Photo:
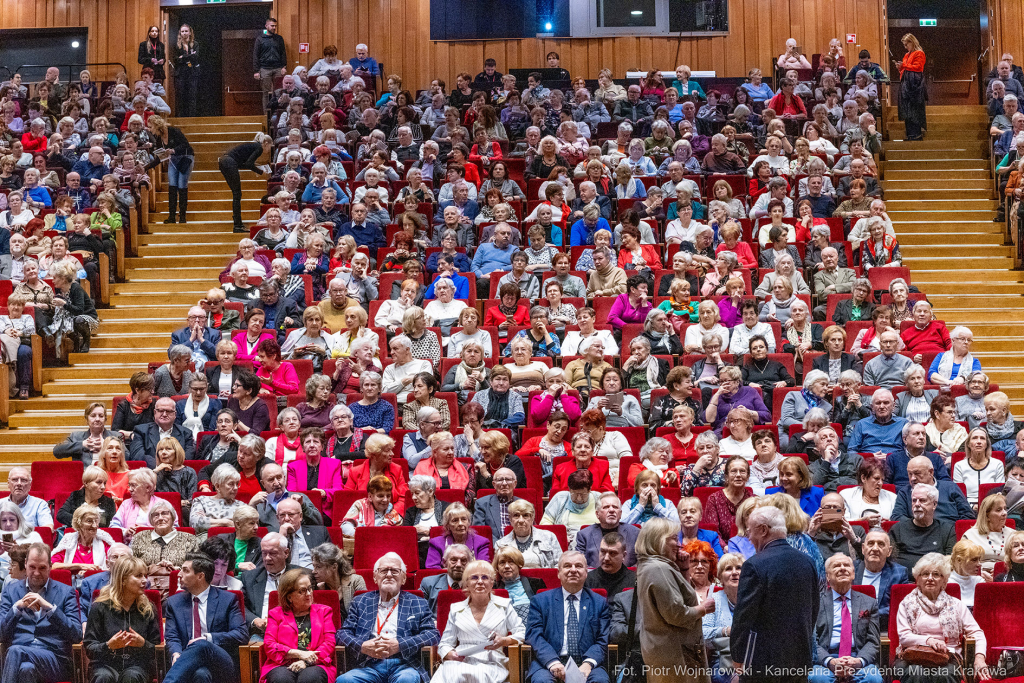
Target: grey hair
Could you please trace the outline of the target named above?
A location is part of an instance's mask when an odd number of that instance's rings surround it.
[[[33,527],[29,525],[18,505],[8,498],[0,500],[0,515],[6,512],[16,515],[18,522],[18,534],[23,537],[26,537],[33,532]]]
[[[787,535],[787,529],[785,515],[781,509],[768,504],[767,506],[755,508],[748,517],[746,525],[749,535],[749,530],[756,526],[763,525],[767,526],[773,535]]]
[[[421,423],[435,416],[441,417],[437,409],[430,406],[423,406],[416,412],[417,422]]]
[[[620,123],[617,130],[620,132],[627,132],[632,133],[634,129],[632,125],[628,121],[624,121]]]
[[[658,119],[651,125],[652,132],[655,130],[662,130],[667,132],[671,132],[671,126],[666,122],[664,120]]]
[[[441,277],[434,282],[435,288],[439,285],[444,284],[449,286],[454,289],[455,286],[453,280],[447,277]]]
[[[812,238],[819,235],[828,238],[831,236],[831,231],[829,226],[821,225],[815,225],[811,230],[811,234]]]
[[[716,333],[705,333],[701,339],[701,344],[702,348],[706,348],[710,343],[716,342],[721,342],[721,337]]]
[[[842,372],[839,377],[839,381],[848,380],[856,380],[858,383],[862,383],[862,377],[860,373],[853,369],[849,369]]]
[[[711,139],[711,142],[719,142],[723,144],[727,144],[728,140],[725,135],[720,133],[714,134]]]
[[[464,544],[453,543],[444,550],[442,561],[446,562],[452,554],[457,553],[462,554],[472,560],[475,556],[468,546]],[[453,506],[458,504],[454,503],[446,509],[446,513]],[[467,510],[466,509],[463,505],[463,510]]]
[[[695,437],[694,447],[698,446],[702,444],[713,444],[717,449],[719,446],[719,439],[712,430],[702,432]]]
[[[331,420],[340,415],[347,416],[351,418],[354,417],[350,408],[345,403],[338,403],[329,411],[329,417]]]
[[[908,381],[912,376],[919,373],[926,376],[926,372],[924,367],[916,363],[912,364],[906,368],[903,374],[904,382]]]
[[[585,187],[588,189],[592,189],[596,191],[596,185],[591,181],[587,180],[580,183],[580,190],[582,191]]]
[[[397,341],[400,345],[404,346],[410,350],[412,350],[412,342],[410,338],[403,334],[401,335],[397,335],[390,340],[393,342]]]
[[[128,481],[137,483],[140,479],[144,479],[151,487],[154,491],[157,485],[157,475],[153,470],[147,467],[143,467],[135,470],[131,470],[128,475]]]
[[[830,424],[830,419],[826,411],[821,408],[816,407],[807,411],[802,422],[802,425],[805,431],[813,424]]]
[[[901,285],[909,291],[909,286],[904,278],[894,278],[890,283],[889,288],[889,292],[891,296],[894,287]]]
[[[1018,98],[1015,95],[1011,93],[1006,93],[1008,94],[1004,96],[1004,105],[1006,101],[1018,102]]]
[[[407,573],[407,567],[403,559],[398,553],[392,551],[384,554],[374,563],[373,571],[376,572],[380,567],[381,563],[385,560],[397,560],[400,565],[403,574]]]
[[[868,289],[870,293],[872,287],[870,281],[866,278],[860,277],[862,278],[855,278],[852,289],[857,289],[858,287],[862,287]]]
[[[773,177],[768,183],[769,190],[783,188],[787,187],[787,181],[779,177]],[[769,138],[772,139],[778,139],[776,138]]]
[[[957,325],[950,333],[950,339],[960,338],[965,336],[969,336],[973,338],[973,333],[967,326]]]
[[[410,490],[418,488],[427,492],[433,495],[435,492],[437,487],[437,483],[431,476],[423,475],[414,475],[410,477],[408,484]]]
[[[640,449],[639,456],[641,462],[646,459],[650,455],[652,451],[659,450],[668,450],[671,455],[672,449],[671,443],[667,439],[660,437],[653,437],[646,442]]]
[[[366,337],[357,337],[350,345],[349,350],[351,354],[356,352],[367,346],[375,348],[373,341]]]
[[[630,342],[629,347],[631,350],[634,344],[639,344],[646,347],[649,352],[651,349],[651,345],[649,340],[645,337],[641,336],[638,336],[633,338]]]
[[[168,358],[173,361],[183,357],[190,358],[191,356],[191,349],[187,346],[183,344],[175,344],[168,350]]]
[[[240,260],[234,262],[231,266],[229,271],[232,276],[239,272],[243,268],[248,268],[247,264]],[[187,349],[189,347],[183,347]]]
[[[822,379],[828,380],[828,376],[825,372],[815,369],[807,372],[804,377],[802,387],[805,389],[809,389],[816,382]]]
[[[912,570],[913,578],[917,579],[920,574],[927,570],[937,570],[944,578],[948,579],[951,572],[951,567],[949,557],[937,552],[932,552],[926,554],[917,561]]]
[[[257,460],[261,460],[265,456],[266,450],[266,441],[256,434],[248,434],[239,441],[239,448],[245,448],[252,451],[257,458]]]
[[[225,483],[232,480],[240,480],[240,474],[232,465],[225,463],[218,466],[213,473],[210,480],[212,485],[216,488]]]
[[[727,250],[723,250],[717,254],[718,257],[724,259],[729,265],[730,270],[735,270],[738,266],[739,263],[738,258],[735,252]]]
[[[603,344],[603,339],[596,335],[585,338],[580,344],[578,348],[579,355],[585,355],[589,350],[594,343],[600,342]]]
[[[922,493],[926,494],[930,501],[938,503],[939,493],[938,489],[935,485],[922,483],[918,483],[912,488],[912,493],[916,493],[920,490]]]
[[[285,418],[290,414],[294,414],[296,417],[301,419],[301,416],[297,408],[293,407],[288,407],[283,409],[278,413],[277,420],[277,426],[281,427]]]
[[[152,524],[152,519],[155,512],[162,510],[166,510],[170,511],[172,515],[172,519],[176,525],[178,521],[178,516],[172,505],[166,500],[162,498],[153,497],[147,516],[147,520]],[[135,470],[139,472],[143,470]]]

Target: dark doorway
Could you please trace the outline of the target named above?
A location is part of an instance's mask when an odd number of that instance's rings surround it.
[[[84,27],[72,28],[12,29],[0,30],[0,66],[0,74],[4,81],[10,79],[13,72],[23,65],[42,65],[34,67],[25,66],[19,70],[24,84],[43,80],[48,66],[59,66],[61,81],[78,80],[80,72],[87,62],[88,29]],[[111,77],[122,69],[117,66],[91,70],[94,80]]]
[[[245,115],[261,113],[259,82],[253,79],[252,62],[252,50],[256,39],[261,33],[271,10],[269,2],[251,5],[218,4],[203,6],[166,8],[169,14],[168,35],[176,38],[179,27],[186,22],[192,27],[200,51],[202,68],[197,106],[197,116]]]
[[[973,104],[984,103],[982,87],[988,68],[986,48],[988,39],[987,0],[888,0],[888,45],[892,60],[901,61],[906,51],[900,40],[907,33],[915,34],[927,57],[925,72],[928,90],[929,104]],[[893,82],[898,79],[898,68],[890,63]]]

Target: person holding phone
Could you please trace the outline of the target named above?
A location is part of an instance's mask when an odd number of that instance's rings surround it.
[[[802,54],[802,50],[799,48],[795,39],[791,38],[786,41],[784,53],[777,58],[777,68],[782,70],[795,69],[811,69],[812,67],[806,56]]]

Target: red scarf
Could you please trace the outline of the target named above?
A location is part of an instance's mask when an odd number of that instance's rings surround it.
[[[891,235],[885,234],[883,238],[882,248],[885,254],[884,262],[879,262],[879,258],[875,251],[876,244],[874,240],[869,237],[866,243],[873,260],[877,266],[883,266],[892,262],[893,250],[895,246],[895,240]]]
[[[132,393],[129,393],[125,398],[130,405],[133,412],[137,415],[142,413],[149,408],[153,401],[153,397],[152,396],[145,402],[141,404],[136,403],[133,399]]]
[[[291,449],[296,451],[296,460],[306,458],[301,448],[301,439],[298,435],[294,442],[288,442],[286,435],[282,432],[277,438],[275,453],[275,461],[280,466],[284,467],[284,452],[286,448]]]

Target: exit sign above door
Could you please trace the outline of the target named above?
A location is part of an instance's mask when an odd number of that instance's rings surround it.
[[[937,27],[937,19],[927,19],[921,18],[923,19],[919,19],[919,25],[922,27]]]

